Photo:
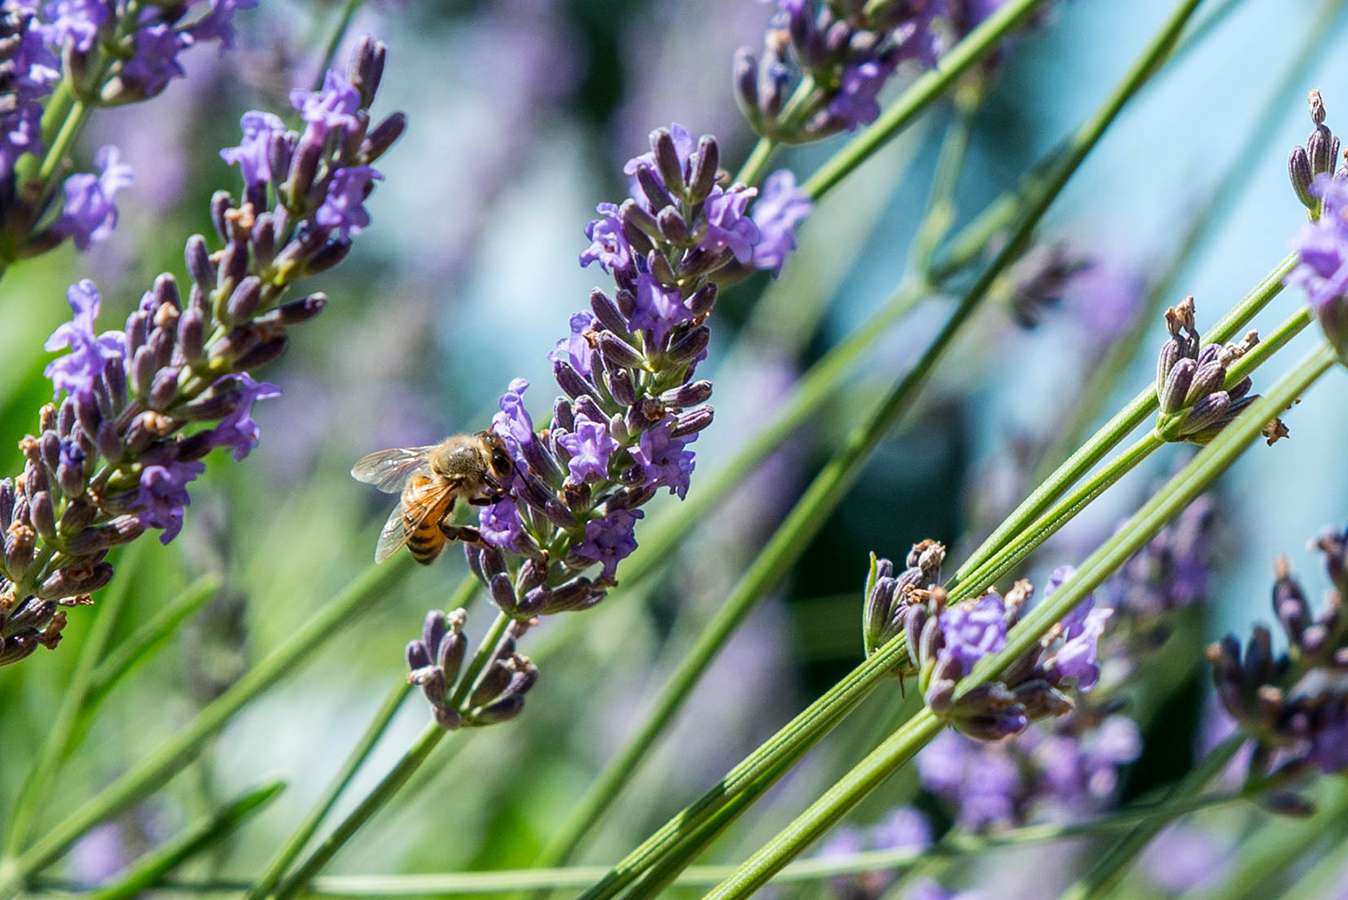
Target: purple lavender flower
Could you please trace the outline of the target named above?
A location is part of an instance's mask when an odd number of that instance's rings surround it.
[[[951,804],[960,827],[975,831],[1007,826],[1016,822],[1024,803],[1020,773],[1013,759],[997,745],[984,745],[947,730],[937,736],[917,756],[917,767],[923,786]]]
[[[232,48],[234,44],[234,34],[233,19],[237,11],[257,8],[257,0],[211,0],[211,9],[188,28],[188,32],[194,41],[219,40],[222,50]]]
[[[1348,179],[1322,174],[1315,178],[1311,188],[1311,193],[1322,201],[1323,207],[1318,219],[1303,226],[1294,244],[1300,255],[1300,263],[1287,279],[1289,285],[1302,287],[1306,292],[1313,310],[1325,333],[1342,358],[1348,358]]]
[[[555,349],[549,354],[549,360],[555,363],[565,362],[574,367],[577,372],[586,377],[591,377],[592,371],[593,350],[585,334],[595,327],[595,317],[587,312],[577,312],[570,317],[570,335],[558,342]]]
[[[694,453],[685,447],[693,438],[674,437],[670,424],[663,423],[642,433],[638,446],[631,451],[634,459],[641,464],[646,482],[653,487],[668,487],[670,491],[681,499],[685,498],[694,464]]]
[[[361,105],[360,94],[343,74],[334,69],[327,72],[321,90],[310,92],[299,90],[293,91],[290,96],[292,104],[300,113],[305,122],[321,137],[326,135],[329,130],[340,129],[352,132],[359,128],[359,121],[355,115]]]
[[[514,501],[508,497],[494,504],[482,508],[479,517],[479,529],[483,538],[488,544],[503,549],[514,551],[518,549],[518,543],[523,531],[518,509]]]
[[[570,455],[568,466],[571,480],[576,483],[601,480],[609,477],[609,462],[611,454],[618,449],[618,442],[610,436],[606,422],[593,420],[584,415],[576,415],[573,429],[558,435],[556,443]]]
[[[273,399],[281,395],[280,389],[275,385],[268,383],[259,383],[246,373],[225,376],[216,383],[215,388],[222,391],[235,386],[241,393],[237,404],[232,412],[225,416],[211,432],[208,441],[212,447],[229,447],[236,462],[245,459],[259,442],[260,432],[258,425],[251,417],[252,405],[258,400]]]
[[[705,201],[704,213],[707,223],[706,233],[699,245],[701,249],[713,252],[728,248],[739,263],[746,264],[753,258],[755,245],[760,241],[760,233],[755,223],[746,213],[749,204],[757,194],[756,190],[734,187],[727,191],[716,186]]]
[[[529,386],[528,380],[518,378],[511,381],[506,392],[499,400],[500,411],[492,418],[492,430],[504,440],[517,466],[527,464],[520,447],[534,440],[533,423],[523,397]]]
[[[315,221],[322,226],[336,229],[343,239],[359,233],[370,224],[370,217],[363,204],[371,188],[371,181],[383,180],[382,173],[367,165],[340,168],[333,172],[326,197],[315,216]]]
[[[1054,655],[1049,664],[1054,674],[1061,679],[1075,679],[1077,688],[1083,691],[1090,690],[1098,682],[1100,671],[1098,656],[1099,641],[1104,632],[1105,624],[1114,612],[1108,609],[1091,609],[1081,622],[1066,631],[1063,645]]]
[[[597,208],[599,217],[589,222],[585,229],[586,236],[592,243],[580,256],[580,266],[586,267],[593,262],[598,262],[603,270],[611,274],[630,270],[632,266],[632,253],[629,243],[623,233],[617,205],[610,203],[600,203]]]
[[[0,117],[0,178],[7,178],[12,172],[19,157],[25,153],[35,154],[41,151],[41,128],[42,106],[36,102],[25,102],[9,116]]]
[[[763,188],[751,211],[751,216],[759,231],[759,242],[753,246],[753,264],[756,268],[769,271],[776,277],[781,271],[786,259],[796,248],[795,231],[813,209],[813,201],[797,187],[794,172],[784,169],[771,173],[764,182]]]
[[[278,135],[284,135],[288,132],[281,119],[272,113],[257,111],[251,111],[244,114],[241,120],[242,140],[238,146],[221,149],[220,156],[227,164],[239,166],[245,185],[251,188],[269,182],[272,177],[270,158],[270,150],[273,139]]]
[[[44,348],[49,351],[68,349],[70,352],[52,361],[43,372],[52,381],[56,398],[64,390],[73,397],[92,398],[95,383],[103,373],[109,358],[121,359],[124,351],[124,338],[121,332],[112,331],[96,336],[94,328],[101,302],[96,284],[86,279],[70,287],[67,292],[68,301],[74,313],[72,321],[59,326],[45,342]]]
[[[683,297],[677,288],[662,285],[651,274],[643,273],[636,279],[636,309],[631,318],[632,328],[644,331],[657,346],[662,345],[675,326],[692,318],[692,314],[683,301]]]
[[[931,826],[924,815],[911,807],[901,807],[894,810],[878,823],[867,828],[842,828],[835,831],[820,849],[817,857],[827,859],[853,856],[868,851],[908,851],[915,855],[927,850],[932,844]],[[875,871],[833,878],[831,883],[835,893],[850,900],[864,900],[881,897],[896,880],[892,871]]]
[[[849,131],[875,121],[879,116],[880,108],[877,96],[894,72],[894,66],[874,59],[847,65],[842,70],[839,89],[827,106],[829,113]]]
[[[575,549],[579,556],[602,564],[603,577],[612,579],[615,575],[618,563],[636,550],[635,526],[637,521],[645,516],[643,510],[618,510],[602,518],[587,522],[585,526],[585,539]]]
[[[114,200],[116,193],[132,184],[134,180],[130,167],[120,162],[120,152],[110,144],[98,150],[95,160],[100,175],[78,174],[68,177],[63,185],[64,201],[62,213],[55,227],[57,232],[70,237],[79,250],[87,250],[93,243],[106,239],[118,221],[118,212]]]
[[[63,47],[68,43],[81,52],[90,50],[99,30],[109,19],[111,14],[110,5],[106,0],[51,0],[44,5],[42,16],[48,43],[58,48]]]
[[[651,206],[649,198],[644,198],[644,192],[636,178],[638,170],[644,166],[651,170],[657,182],[668,189],[656,161],[654,149],[630,159],[625,165],[623,171],[629,177],[631,190],[634,196],[645,199],[647,208]],[[689,171],[696,147],[696,142],[691,133],[684,126],[673,122],[668,129],[674,150],[678,168],[686,175]]]
[[[1148,846],[1138,864],[1152,883],[1170,895],[1178,897],[1194,895],[1217,883],[1229,871],[1227,852],[1212,833],[1185,821],[1165,828]]]
[[[141,471],[139,491],[134,509],[143,525],[162,529],[160,543],[167,544],[180,532],[183,522],[184,508],[191,503],[186,486],[205,470],[204,463],[194,461],[188,462],[175,461],[169,464],[147,466]]]
[[[981,658],[999,651],[1005,646],[1007,632],[1006,609],[1001,596],[995,592],[989,592],[973,603],[954,605],[941,618],[941,630],[946,644],[938,655],[938,664],[957,663],[959,675],[967,675]]]
[[[185,73],[177,55],[192,45],[192,36],[178,30],[171,24],[162,22],[139,29],[135,36],[135,48],[133,54],[122,66],[123,80],[134,85],[146,96],[152,96],[161,92],[174,77],[182,77]]]

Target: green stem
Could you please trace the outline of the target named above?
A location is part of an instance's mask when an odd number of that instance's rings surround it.
[[[1045,633],[1095,589],[1228,467],[1259,436],[1266,423],[1286,409],[1336,361],[1333,349],[1323,344],[1227,427],[1160,491],[1138,510],[1117,533],[1097,549],[1065,583],[1012,629],[1002,650],[980,661],[960,683],[956,699],[998,676],[1037,645]],[[925,707],[801,814],[796,820],[760,849],[733,875],[707,896],[715,898],[746,897],[829,828],[941,731],[942,722]]]
[[[1023,501],[961,566],[951,580],[950,587],[958,585],[1008,541],[1042,514],[1057,497],[1078,480],[1123,439],[1156,412],[1157,404],[1154,388],[1149,386],[1142,391],[1064,462]],[[1207,333],[1209,343],[1221,343],[1230,339],[1283,290],[1286,278],[1299,263],[1299,256],[1294,252],[1286,257],[1234,308]]]
[[[257,814],[281,793],[285,786],[283,782],[274,782],[249,792],[146,856],[116,882],[91,893],[92,900],[119,900],[141,896],[147,891],[159,885],[165,875],[195,855],[212,846],[236,830],[249,818]]]
[[[804,192],[815,200],[819,199],[868,158],[957,82],[962,75],[996,49],[1002,38],[1026,19],[1044,0],[1013,0],[1004,5],[941,58],[937,66],[917,79],[892,106],[861,134],[854,138],[822,166],[803,185]]]
[[[908,870],[930,859],[961,859],[994,850],[1089,837],[1126,828],[1153,817],[1169,819],[1198,810],[1218,807],[1247,799],[1245,792],[1209,794],[1175,803],[1139,805],[1078,823],[1032,825],[987,835],[954,835],[925,851],[901,850],[874,850],[844,856],[801,860],[789,864],[773,880],[773,884],[807,884],[837,877],[871,872]],[[408,875],[354,875],[315,878],[308,893],[315,896],[375,897],[494,894],[530,890],[561,890],[581,888],[603,874],[603,866]],[[733,865],[691,866],[672,883],[679,888],[712,887],[735,870]],[[184,893],[235,893],[247,890],[247,882],[223,881],[175,881],[163,886]],[[41,882],[38,887],[64,888],[60,882]]]
[[[281,900],[298,894],[362,826],[382,808],[420,767],[448,732],[437,723],[432,722],[392,769],[361,801],[357,806],[309,856],[291,876],[287,877],[277,890],[276,896]],[[472,689],[486,666],[490,662],[513,620],[503,613],[499,613],[480,644],[459,682],[450,704],[462,712]]]
[[[62,124],[46,153],[38,173],[38,177],[46,186],[60,166],[79,132],[90,110],[89,106],[84,101],[76,100],[63,119]]]
[[[1342,778],[1326,779],[1320,782],[1328,789],[1329,797],[1316,797],[1316,813],[1308,821],[1294,822],[1278,819],[1264,825],[1265,830],[1277,824],[1279,832],[1255,843],[1249,856],[1242,854],[1240,863],[1216,895],[1219,899],[1236,884],[1235,875],[1248,873],[1247,860],[1256,859],[1274,867],[1253,870],[1253,877],[1244,882],[1248,886],[1257,885],[1260,876],[1285,871],[1324,835],[1329,834],[1337,844],[1280,896],[1288,898],[1315,898],[1335,896],[1335,891],[1342,889],[1344,874],[1348,869],[1348,841],[1344,841],[1345,823],[1348,819],[1348,786]]]
[[[386,596],[386,592],[412,570],[411,556],[404,554],[384,565],[369,568],[291,634],[287,640],[202,711],[177,735],[76,809],[0,874],[0,896],[11,894],[29,878],[61,855],[76,841],[97,824],[113,816],[161,786],[190,763],[205,743],[225,726],[238,711],[325,645],[332,637],[349,633],[352,620]]]
[[[248,900],[259,900],[268,896],[329,814],[387,729],[411,690],[411,685],[404,680],[396,685],[382,704],[335,779],[329,786],[313,810],[286,842],[255,885],[247,894]]]
[[[1119,883],[1131,863],[1154,837],[1170,822],[1169,818],[1141,822],[1106,852],[1088,874],[1068,889],[1061,900],[1085,900],[1103,895]],[[1197,794],[1214,777],[1221,771],[1236,753],[1243,740],[1240,735],[1234,735],[1221,744],[1200,761],[1174,788],[1169,799],[1182,801],[1184,797]]]
[[[113,585],[104,597],[63,694],[63,698],[52,727],[30,772],[24,780],[10,817],[10,826],[6,839],[4,855],[7,860],[16,857],[23,848],[38,812],[43,807],[51,782],[65,760],[93,682],[98,661],[103,655],[126,600],[135,570],[143,552],[138,545],[128,550],[120,579]]]
[[[737,183],[752,185],[760,181],[777,145],[775,141],[767,137],[760,137],[733,180]]]
[[[322,89],[326,73],[333,63],[342,42],[356,14],[364,3],[364,0],[346,0],[338,19],[337,24],[327,43],[316,78],[313,90],[318,91]]]
[[[315,850],[296,871],[283,882],[276,892],[277,900],[285,900],[304,891],[308,883],[379,809],[395,795],[407,780],[425,760],[448,732],[433,721],[387,775],[364,797],[360,803]]]

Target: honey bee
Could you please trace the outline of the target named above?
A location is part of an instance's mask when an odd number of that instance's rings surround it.
[[[481,541],[477,528],[452,524],[452,514],[459,497],[474,505],[488,505],[504,497],[513,467],[502,439],[487,430],[479,433],[454,435],[435,445],[410,448],[395,448],[372,452],[357,461],[350,472],[355,479],[387,493],[400,493],[399,501],[381,531],[375,550],[375,562],[383,562],[405,545],[418,563],[430,565],[450,540]]]

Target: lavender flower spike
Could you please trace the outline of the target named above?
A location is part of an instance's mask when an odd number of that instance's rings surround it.
[[[26,461],[21,475],[0,482],[0,664],[17,662],[40,646],[55,647],[66,618],[60,606],[82,605],[114,576],[106,557],[110,549],[157,528],[166,544],[182,530],[192,482],[206,470],[205,457],[215,448],[228,448],[236,460],[243,460],[259,442],[259,429],[251,414],[255,402],[278,395],[276,386],[255,380],[252,373],[284,352],[290,328],[316,316],[327,303],[322,294],[286,301],[287,288],[304,275],[330,267],[342,258],[356,229],[320,220],[321,205],[281,189],[301,177],[309,182],[313,198],[327,197],[338,172],[369,167],[387,145],[367,140],[326,145],[315,159],[273,152],[265,169],[255,166],[244,175],[244,200],[219,191],[210,205],[221,247],[212,254],[201,235],[186,241],[187,282],[183,286],[169,273],[158,277],[119,331],[97,331],[100,297],[92,282],[82,281],[67,293],[74,316],[51,335],[46,349],[67,351],[46,367],[57,401],[40,410],[38,432],[20,443]],[[384,48],[367,39],[357,51],[353,74],[374,93]],[[89,216],[79,227],[91,236],[114,214],[98,206],[106,197],[66,211],[71,217]],[[291,145],[298,136],[272,133],[273,151]],[[104,161],[105,176],[118,165],[112,156]],[[369,121],[363,105],[354,114]]]
[[[1348,171],[1333,172],[1340,142],[1324,124],[1325,110],[1320,93],[1312,90],[1310,98],[1312,118],[1316,128],[1304,147],[1294,147],[1289,164],[1293,185],[1299,198],[1309,211],[1312,221],[1303,226],[1294,243],[1300,255],[1300,265],[1288,276],[1287,283],[1304,289],[1321,328],[1342,361],[1348,364]]]

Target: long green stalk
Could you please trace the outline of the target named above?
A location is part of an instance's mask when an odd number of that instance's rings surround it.
[[[1267,422],[1285,410],[1336,361],[1332,349],[1323,343],[1224,430],[1158,493],[1142,506],[1116,534],[1098,548],[1062,586],[1009,633],[1004,649],[982,660],[960,684],[956,698],[990,681],[1034,647],[1046,631],[1084,599],[1228,467],[1260,435]],[[817,800],[791,824],[761,848],[732,876],[707,895],[717,900],[747,896],[803,850],[931,740],[943,728],[940,719],[924,708]]]
[[[357,806],[277,889],[276,896],[281,900],[298,895],[317,874],[374,814],[393,798],[408,780],[426,760],[449,731],[432,721],[412,746]],[[472,690],[512,623],[512,619],[503,613],[499,613],[465,670],[450,702],[453,707],[462,711]]]
[[[592,794],[602,789],[610,792],[624,783],[691,692],[703,672],[760,597],[784,576],[842,498],[873,449],[897,422],[964,325],[987,297],[995,282],[1017,256],[1054,199],[1150,73],[1154,61],[1167,55],[1199,0],[1186,0],[1101,107],[1078,133],[1043,184],[1040,192],[1027,204],[1024,215],[996,257],[959,304],[911,370],[900,378],[861,424],[844,441],[842,448],[815,478],[694,644],[658,697],[649,716],[609,766]]]
[[[931,859],[959,859],[999,849],[1083,838],[1117,831],[1155,817],[1170,819],[1190,812],[1232,804],[1247,799],[1244,793],[1214,793],[1173,803],[1145,803],[1079,823],[1032,825],[988,835],[956,835],[926,850],[879,850],[793,862],[774,877],[773,884],[807,884],[837,877],[879,871],[907,870]],[[562,890],[582,887],[603,874],[602,866],[412,875],[354,875],[316,878],[307,893],[316,896],[378,897],[493,894],[529,890]],[[733,865],[691,866],[672,883],[678,888],[711,887],[735,870]],[[247,882],[226,880],[198,881],[176,881],[163,886],[186,894],[233,893],[247,890]],[[60,888],[60,881],[50,886]]]
[[[273,782],[250,791],[141,859],[124,875],[114,883],[92,892],[92,900],[119,900],[141,896],[159,884],[165,875],[195,855],[212,846],[239,828],[248,819],[258,813],[284,790],[284,782]]]
[[[282,847],[254,886],[247,894],[248,900],[262,900],[278,884],[289,867],[303,850],[355,776],[385,732],[411,691],[411,685],[404,680],[397,684],[381,705],[365,732],[333,781],[324,792],[316,806]]]
[[[12,859],[23,849],[36,816],[43,806],[53,779],[65,759],[91,688],[98,662],[103,655],[126,600],[143,550],[138,546],[129,549],[124,557],[122,577],[111,586],[98,605],[98,611],[66,687],[51,729],[32,768],[24,781],[10,816],[4,851],[5,858]]]
[[[353,619],[367,611],[413,568],[410,556],[403,554],[386,564],[368,568],[327,604],[320,608],[280,646],[198,714],[169,741],[152,752],[146,758],[79,807],[0,872],[0,896],[12,894],[31,876],[59,857],[88,830],[151,793],[188,765],[207,741],[223,728],[239,710],[314,654],[335,635],[348,633]]]

